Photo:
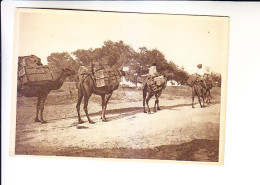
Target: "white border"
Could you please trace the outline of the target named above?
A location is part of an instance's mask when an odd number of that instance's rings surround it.
[[[258,172],[257,168],[260,163],[259,158],[259,129],[259,90],[260,48],[260,3],[222,2],[95,2],[2,2],[2,74],[2,162],[2,170],[3,184],[81,184],[85,183],[104,184],[170,184],[174,183],[181,184],[221,184],[234,183],[259,184]],[[221,15],[230,16],[231,20],[230,31],[230,40],[227,105],[225,155],[225,165],[220,167],[212,166],[159,163],[147,163],[107,161],[89,160],[73,160],[73,158],[59,159],[49,158],[13,157],[9,157],[10,117],[12,59],[13,53],[14,7],[35,7],[81,9],[94,9],[116,11],[147,12],[160,13],[188,14],[211,15]]]

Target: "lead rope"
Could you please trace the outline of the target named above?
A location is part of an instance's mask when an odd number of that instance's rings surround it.
[[[122,88],[125,96],[128,100],[129,101],[133,102],[134,100],[135,99],[130,99],[127,95],[125,91],[125,88],[123,86]],[[140,101],[144,99],[142,98],[140,99],[136,100],[139,101]]]

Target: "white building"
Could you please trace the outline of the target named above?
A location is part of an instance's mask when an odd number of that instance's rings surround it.
[[[174,80],[171,80],[167,81],[167,86],[181,86],[181,84]]]

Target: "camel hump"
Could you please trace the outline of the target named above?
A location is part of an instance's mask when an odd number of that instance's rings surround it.
[[[34,55],[29,55],[31,56],[19,56],[18,59],[18,67],[19,69],[23,67],[34,67],[43,66],[42,62],[41,64],[41,59],[38,57]]]

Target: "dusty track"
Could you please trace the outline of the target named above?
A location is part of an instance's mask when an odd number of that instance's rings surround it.
[[[161,99],[160,103],[162,110],[151,114],[146,114],[142,113],[142,102],[125,102],[113,100],[109,103],[107,115],[109,122],[101,122],[100,117],[100,112],[101,106],[97,103],[89,104],[91,115],[96,124],[85,123],[77,127],[77,121],[75,109],[75,104],[71,105],[47,105],[45,110],[46,114],[63,114],[57,110],[66,112],[66,119],[52,119],[48,116],[48,124],[43,124],[28,122],[21,122],[17,121],[16,131],[16,154],[43,155],[81,156],[90,157],[134,158],[159,159],[189,160],[202,161],[218,161],[219,120],[220,116],[219,114],[220,106],[219,101],[215,99],[211,105],[202,109],[197,104],[195,109],[191,109],[190,98],[180,98],[173,100]],[[35,107],[27,107],[27,111]],[[150,105],[154,104],[152,99]]]

